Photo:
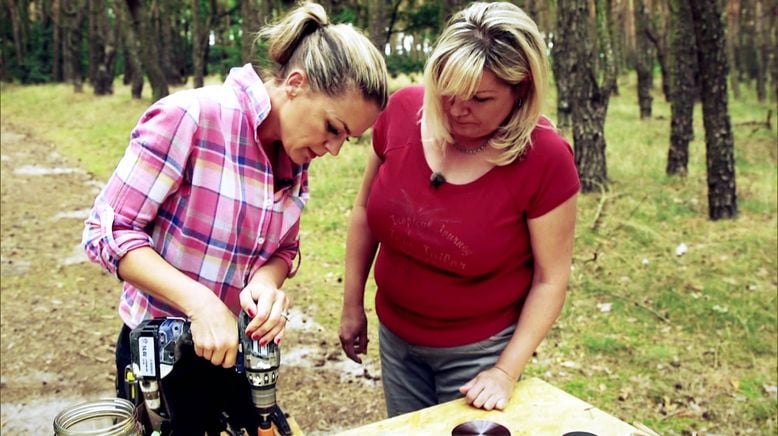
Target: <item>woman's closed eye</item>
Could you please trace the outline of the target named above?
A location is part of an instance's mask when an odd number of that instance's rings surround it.
[[[336,136],[340,136],[340,131],[334,126],[329,122],[326,123],[326,128],[328,132]]]

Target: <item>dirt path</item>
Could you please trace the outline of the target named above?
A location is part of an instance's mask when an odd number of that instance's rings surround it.
[[[113,354],[115,337],[120,325],[116,309],[120,287],[118,281],[87,261],[79,245],[83,221],[100,186],[92,177],[56,153],[54,147],[13,126],[3,123],[0,138],[1,220],[2,249],[0,253],[0,388],[1,434],[6,435],[51,434],[54,416],[65,407],[79,402],[113,396]],[[295,419],[307,435],[327,434],[380,419],[385,415],[376,362],[360,366],[343,359],[334,332],[327,332],[297,311],[289,327],[282,353],[281,379],[279,383],[279,403]]]

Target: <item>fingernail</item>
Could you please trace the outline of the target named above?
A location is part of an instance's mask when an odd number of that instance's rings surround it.
[[[281,340],[280,338],[277,338],[273,341],[277,344],[276,345],[280,344]]]
[[[260,343],[261,346],[265,346],[268,342],[265,340],[261,340]]]
[[[251,336],[251,339],[255,341],[259,340],[260,338],[261,337],[257,334],[255,334]]]

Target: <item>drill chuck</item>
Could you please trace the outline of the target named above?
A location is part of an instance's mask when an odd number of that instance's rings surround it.
[[[251,387],[254,406],[258,409],[271,408],[276,405],[276,385],[278,378],[278,371],[280,364],[280,348],[272,341],[265,345],[260,345],[258,341],[253,340],[242,333],[245,329],[250,319],[246,313],[242,311],[239,321],[239,328],[241,332],[241,347],[244,358],[243,369]]]

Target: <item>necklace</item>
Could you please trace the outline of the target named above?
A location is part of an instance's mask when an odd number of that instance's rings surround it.
[[[451,143],[451,146],[456,150],[462,153],[469,154],[476,154],[481,152],[485,150],[489,143],[489,138],[482,143],[482,144],[477,147],[473,148],[465,147],[456,142]]]

